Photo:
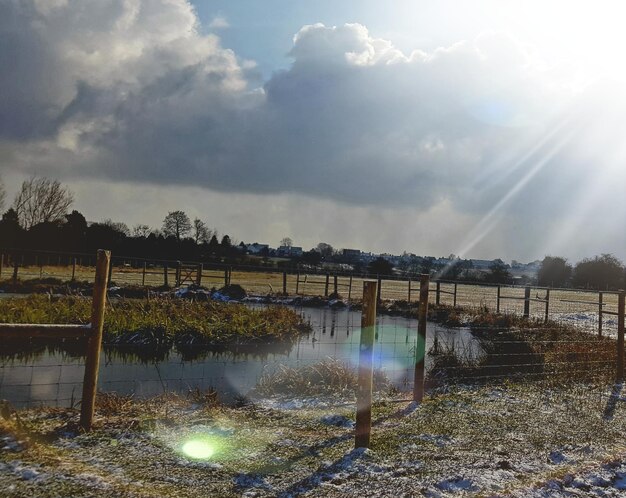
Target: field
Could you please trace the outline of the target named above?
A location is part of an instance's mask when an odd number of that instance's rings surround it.
[[[597,330],[599,292],[567,289],[551,289],[549,299],[549,316],[552,321],[580,322],[586,327]],[[230,283],[240,285],[250,294],[260,295],[279,294],[283,292],[283,276],[281,272],[245,271],[234,269],[230,275]],[[497,308],[498,286],[457,283],[456,305],[466,309],[488,309],[494,312]],[[164,285],[164,269],[160,267],[137,268],[126,265],[114,267],[111,277],[113,283],[120,286],[136,285],[156,288]],[[326,276],[301,273],[299,283],[297,274],[287,274],[287,294],[295,295],[324,296],[326,289]],[[412,281],[383,279],[381,287],[381,299],[386,300],[406,300],[417,301],[419,294],[419,282]],[[72,276],[72,266],[32,266],[18,269],[20,280],[55,278],[68,282]],[[501,286],[500,312],[521,315],[524,307],[524,287]],[[363,278],[338,275],[337,280],[337,292],[343,299],[360,300]],[[540,319],[545,316],[546,289],[532,288],[531,293],[530,313],[532,317]],[[225,273],[223,269],[212,270],[207,268],[202,272],[202,286],[220,288],[225,284]],[[455,283],[440,283],[439,303],[449,305],[454,304]],[[76,265],[74,276],[77,281],[93,281],[94,267]],[[605,292],[603,296],[603,311],[611,313],[617,313],[617,293]],[[187,272],[183,270],[182,279],[186,285],[197,279],[197,272],[190,268]],[[171,266],[167,271],[169,286],[176,285],[176,270]],[[430,282],[430,303],[436,302],[436,282]],[[11,275],[10,269],[5,268],[0,278],[0,282],[9,283]],[[334,279],[332,274],[329,279],[328,294],[334,293]],[[604,316],[609,322],[609,330],[614,321],[612,316]]]
[[[104,496],[108,497],[293,496],[580,496],[591,493],[615,497],[626,488],[623,435],[626,428],[624,407],[613,402],[608,386],[572,386],[555,391],[540,385],[506,386],[455,390],[427,398],[420,406],[385,401],[374,406],[373,448],[353,450],[353,409],[334,404],[339,400],[269,399],[237,408],[221,407],[212,394],[192,393],[187,397],[167,396],[141,401],[111,395],[99,397],[95,432],[81,435],[76,429],[76,412],[69,409],[38,409],[19,413],[19,419],[0,421],[0,478],[3,496],[21,497],[56,496]]]

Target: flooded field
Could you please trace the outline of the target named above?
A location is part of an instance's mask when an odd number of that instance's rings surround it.
[[[99,389],[104,392],[114,392],[144,397],[170,391],[184,393],[197,388],[201,390],[213,388],[223,397],[232,399],[247,394],[264,374],[271,373],[282,366],[295,367],[312,364],[330,358],[357,366],[360,336],[360,311],[302,308],[298,309],[311,325],[313,331],[291,344],[280,343],[204,351],[166,352],[156,359],[142,351],[105,346],[101,360]],[[18,406],[35,405],[68,406],[80,399],[83,373],[84,357],[70,348],[55,349],[33,346],[28,349],[22,347],[0,351],[0,397]],[[374,368],[382,370],[394,386],[403,391],[409,391],[412,384],[417,321],[399,317],[380,316],[374,351]],[[481,355],[481,346],[467,329],[450,329],[429,323],[426,348],[428,352],[433,345],[454,347],[473,358]],[[427,355],[426,366],[430,366],[430,359]]]

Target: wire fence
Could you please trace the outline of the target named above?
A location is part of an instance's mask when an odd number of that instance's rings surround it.
[[[192,352],[172,350],[155,357],[109,344],[91,359],[101,357],[98,390],[126,396],[147,397],[173,392],[193,396],[208,394],[229,403],[248,399],[279,399],[294,406],[313,398],[329,409],[338,406],[356,406],[356,446],[369,446],[372,403],[393,399],[421,401],[424,390],[432,394],[482,386],[532,386],[535,394],[589,389],[608,414],[616,407],[624,374],[624,294],[582,293],[573,290],[504,286],[470,286],[437,281],[430,284],[425,276],[416,290],[412,281],[389,280],[363,284],[363,310],[300,307],[299,311],[310,325],[310,331],[291,343],[270,344],[246,350],[210,349]],[[0,346],[0,396],[17,407],[44,406],[79,406],[86,363],[76,342],[58,343],[39,349]],[[306,287],[323,286],[323,296],[336,299],[343,284],[350,291],[364,282],[364,277],[325,274],[311,279],[295,274],[296,295],[307,295]],[[375,313],[376,302],[383,304],[383,281],[391,294],[404,284],[410,312],[411,292],[420,297],[419,318]],[[175,284],[184,285],[189,280],[198,285],[213,272],[223,271],[223,285],[233,284],[233,268],[212,269],[176,263],[174,273]],[[427,299],[434,299],[434,311],[471,314],[464,327],[448,328],[432,323],[426,328]],[[281,273],[281,283],[283,300],[289,295],[289,274]],[[136,277],[130,265],[108,271],[111,276],[127,274]],[[78,264],[72,259],[70,282],[77,282]],[[572,316],[584,316],[583,327],[572,326]],[[163,264],[164,284],[168,283],[169,264]],[[147,263],[141,270],[142,286],[146,286]],[[14,265],[12,279],[15,285],[19,265]],[[118,282],[113,281],[109,291],[115,293]],[[107,275],[108,263],[98,274]],[[106,278],[99,287],[104,296]],[[267,280],[275,273],[259,274]],[[275,304],[265,303],[250,306],[263,307]],[[370,389],[373,372],[374,397]],[[27,265],[21,275],[29,275]],[[495,305],[495,313],[486,313]]]
[[[297,399],[334,392],[342,385],[342,399],[354,397],[354,384],[360,349],[360,313],[346,309],[341,310],[301,308],[300,312],[311,325],[311,331],[292,344],[269,344],[239,351],[209,350],[198,352],[192,357],[174,349],[161,358],[151,359],[146,354],[105,343],[101,358],[98,387],[100,391],[145,397],[171,392],[216,391],[224,401],[233,402],[257,391],[256,395],[276,394]],[[556,386],[573,381],[589,382],[613,380],[616,374],[616,341],[609,337],[603,337],[564,327],[530,327],[510,330],[478,325],[460,328],[449,328],[430,322],[427,327],[425,368],[427,389],[434,391],[455,386],[510,382],[537,382]],[[84,362],[83,347],[70,343],[46,347],[0,349],[0,397],[8,399],[17,406],[71,406],[79,402]],[[395,316],[378,315],[373,357],[376,398],[386,398],[393,394],[406,398],[412,392],[416,359],[417,319]]]
[[[339,298],[348,302],[358,302],[364,280],[377,279],[379,286],[379,301],[402,303],[409,307],[417,302],[419,297],[419,275],[403,276],[360,275],[337,272],[282,270],[276,268],[143,259],[113,256],[109,275],[110,285],[114,288],[152,289],[163,290],[180,286],[200,285],[208,289],[218,289],[230,284],[241,286],[248,295],[260,298],[276,297],[307,298],[318,296],[325,298]],[[567,324],[600,333],[616,334],[617,292],[570,289],[558,289],[533,286],[498,285],[479,283],[432,281],[430,285],[431,303],[441,306],[451,306],[470,311],[483,310],[510,315],[524,316],[536,320]],[[15,291],[43,290],[64,284],[70,292],[80,292],[82,282],[92,282],[95,272],[94,257],[89,255],[32,252],[20,254],[3,254],[0,258],[0,283],[8,292]]]

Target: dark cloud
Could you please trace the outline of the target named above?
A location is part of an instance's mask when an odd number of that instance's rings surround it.
[[[459,212],[470,212],[479,219],[495,207],[515,217],[522,210],[532,217],[548,212],[555,219],[569,211],[571,198],[584,189],[591,169],[579,153],[594,146],[589,137],[606,116],[587,119],[582,128],[580,116],[598,116],[597,91],[589,98],[576,94],[550,75],[510,38],[492,34],[427,53],[402,54],[389,41],[373,38],[364,26],[356,24],[330,28],[322,25],[306,26],[295,36],[290,69],[274,74],[261,88],[253,88],[246,78],[247,64],[223,46],[215,35],[199,35],[195,12],[185,0],[166,1],[0,0],[0,63],[4,69],[0,85],[0,150],[5,170],[54,175],[69,181],[96,178],[115,181],[205,187],[226,192],[293,193],[361,206],[428,207],[444,202]],[[614,148],[615,138],[604,139],[603,150]],[[613,109],[614,102],[601,102],[600,109]]]

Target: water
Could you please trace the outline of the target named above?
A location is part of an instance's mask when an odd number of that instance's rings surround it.
[[[245,394],[256,385],[260,377],[283,366],[295,367],[313,364],[330,357],[357,366],[358,360],[361,313],[352,311],[310,308],[300,308],[299,312],[310,322],[313,330],[292,344],[257,345],[224,351],[195,352],[193,360],[177,351],[170,351],[158,360],[146,360],[119,348],[106,348],[102,354],[98,390],[142,397],[160,394],[167,391],[185,393],[192,389],[206,390],[211,386],[227,400]],[[67,406],[78,401],[81,394],[85,358],[76,353],[33,346],[26,352],[22,346],[18,355],[0,355],[0,398],[8,400],[17,407],[32,405]],[[379,316],[374,353],[374,368],[381,369],[396,387],[402,390],[409,390],[412,384],[417,321],[399,317]],[[431,350],[436,340],[439,347],[452,346],[469,358],[478,358],[483,350],[468,329],[448,329],[429,322],[427,333],[426,351]],[[427,355],[426,368],[432,359]]]

